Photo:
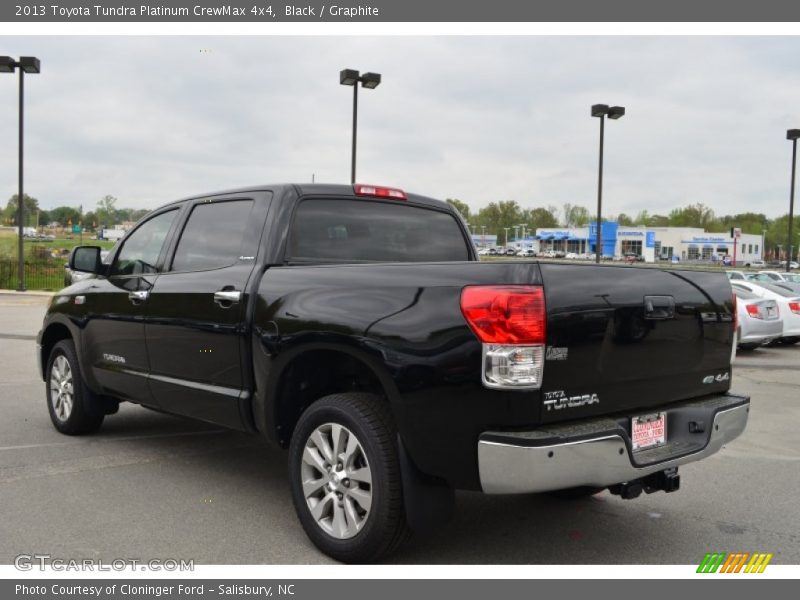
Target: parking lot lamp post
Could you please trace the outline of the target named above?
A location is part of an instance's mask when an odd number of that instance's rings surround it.
[[[508,227],[504,227],[505,237],[505,245],[507,248],[508,244],[508,232],[510,228]]]
[[[381,82],[381,74],[368,72],[361,75],[358,70],[349,69],[345,69],[340,72],[340,85],[353,86],[353,103],[351,165],[351,184],[354,184],[356,179],[356,153],[357,131],[358,84],[359,82],[365,89],[375,89]]]
[[[606,115],[610,119],[616,120],[625,115],[625,108],[621,106],[616,106],[610,107],[604,104],[596,104],[591,107],[591,116],[600,118],[599,164],[598,175],[598,191],[596,227],[596,263],[600,263],[602,256],[602,193],[603,171],[604,143],[604,124]]]
[[[791,129],[787,131],[787,139],[792,141],[793,150],[792,153],[792,162],[789,211],[788,236],[787,240],[788,256],[786,263],[786,272],[790,272],[790,264],[792,259],[793,249],[792,231],[793,227],[793,215],[796,171],[797,149],[797,141],[800,136],[800,129]]]
[[[15,69],[19,69],[19,111],[18,115],[19,123],[18,160],[18,268],[18,284],[17,291],[25,291],[24,256],[23,224],[24,207],[23,174],[24,100],[24,77],[25,73],[35,74],[40,72],[40,60],[35,57],[20,57],[18,62],[7,56],[0,56],[0,73],[13,73]]]

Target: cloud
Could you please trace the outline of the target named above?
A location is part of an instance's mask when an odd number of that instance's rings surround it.
[[[107,193],[118,197],[122,206],[151,208],[186,195],[254,184],[290,181],[349,181],[352,89],[338,85],[338,71],[345,67],[382,72],[384,80],[376,90],[359,90],[358,180],[393,185],[437,197],[458,197],[476,208],[491,201],[513,199],[528,207],[576,203],[592,207],[596,195],[598,121],[589,116],[589,105],[599,102],[626,105],[626,117],[607,124],[604,213],[664,212],[690,202],[706,202],[720,215],[751,210],[775,216],[787,212],[790,151],[784,130],[800,126],[800,81],[790,76],[800,68],[800,42],[795,38],[665,37],[7,37],[1,42],[0,54],[34,54],[42,59],[42,74],[26,78],[26,190],[45,207],[82,204],[88,209]],[[16,84],[10,76],[0,77],[0,141],[0,193],[7,197],[16,192]]]

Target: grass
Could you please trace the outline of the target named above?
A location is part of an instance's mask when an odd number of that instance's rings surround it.
[[[65,238],[58,238],[52,241],[35,240],[26,238],[24,242],[25,254],[25,258],[38,258],[35,248],[44,248],[53,251],[59,251],[58,253],[66,257],[75,246],[81,245],[80,235],[75,235],[73,239]],[[16,259],[18,241],[16,233],[8,231],[0,231],[0,259]],[[83,245],[96,245],[106,250],[113,248],[114,242],[103,240],[91,240],[89,235],[84,235],[83,241]]]

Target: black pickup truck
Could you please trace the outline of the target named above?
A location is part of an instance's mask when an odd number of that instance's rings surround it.
[[[679,488],[678,466],[710,456],[745,430],[750,398],[729,393],[736,310],[729,283],[722,273],[528,261],[479,262],[464,222],[447,203],[386,187],[319,185],[266,186],[184,199],[154,211],[136,225],[103,262],[98,247],[82,246],[71,254],[70,269],[96,275],[56,293],[45,318],[36,349],[53,426],[66,435],[94,432],[122,400],[256,434],[289,451],[290,481],[296,511],[309,538],[324,552],[342,561],[375,561],[398,546],[410,531],[429,528],[449,516],[456,488],[494,494],[553,492],[566,497],[586,496],[606,489],[625,498]]]

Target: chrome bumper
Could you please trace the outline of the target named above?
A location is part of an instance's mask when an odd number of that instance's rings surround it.
[[[723,395],[679,405],[640,411],[636,414],[661,411],[667,411],[667,442],[664,446],[633,453],[626,424],[630,417],[616,419],[604,418],[522,432],[484,432],[477,443],[480,480],[483,492],[493,494],[534,493],[583,486],[604,487],[637,479],[659,471],[703,459],[716,453],[727,443],[739,436],[745,429],[749,412],[749,397]],[[703,432],[691,431],[690,423],[703,423]]]

